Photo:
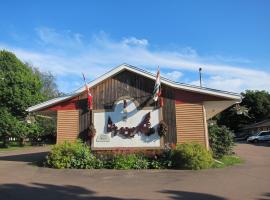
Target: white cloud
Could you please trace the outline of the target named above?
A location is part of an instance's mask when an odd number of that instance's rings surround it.
[[[179,80],[183,75],[183,73],[178,71],[171,71],[173,72],[169,72],[161,75],[171,80],[178,82]]]
[[[134,37],[131,37],[123,39],[123,44],[127,45],[130,46],[128,45],[143,46],[147,46],[148,44],[148,40],[144,39],[138,39]]]
[[[90,37],[86,41],[85,37],[80,34],[69,31],[57,32],[55,30],[47,28],[40,28],[36,30],[38,38],[34,44],[37,50],[31,50],[6,44],[0,44],[0,49],[3,48],[12,51],[21,59],[30,63],[44,71],[50,71],[58,76],[61,80],[60,84],[65,84],[61,77],[76,76],[81,76],[81,72],[85,72],[86,76],[92,79],[98,76],[112,68],[122,63],[128,63],[154,72],[159,64],[162,71],[166,71],[165,76],[173,80],[180,80],[183,71],[196,73],[199,67],[203,67],[203,80],[204,86],[239,92],[248,89],[262,89],[269,90],[269,83],[270,73],[265,71],[252,69],[237,65],[227,64],[226,59],[226,58],[214,55],[205,57],[199,55],[195,50],[190,47],[172,51],[168,50],[152,50],[147,39],[140,39],[131,36],[118,41],[111,39],[106,33],[102,32],[96,35]],[[239,59],[231,57],[227,59],[231,61],[234,60],[245,63],[250,62],[248,59]],[[189,79],[191,83],[197,84],[196,80]],[[70,87],[70,91],[78,87],[74,85]],[[70,85],[69,79],[65,81]],[[60,88],[67,89],[60,85]]]

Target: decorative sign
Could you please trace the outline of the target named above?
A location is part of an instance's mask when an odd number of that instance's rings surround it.
[[[98,112],[93,111],[93,120],[94,126],[96,130],[96,135],[94,136],[93,145],[94,148],[106,148],[139,147],[160,147],[161,143],[159,132],[159,128],[161,120],[161,112],[162,112],[161,108],[146,108],[138,110],[136,104],[130,99],[120,100],[115,103],[114,110]]]
[[[109,135],[103,134],[101,134],[97,136],[96,141],[97,142],[110,142],[110,138]]]
[[[109,133],[111,132],[115,137],[118,133],[119,134],[127,138],[133,138],[135,135],[136,134],[142,133],[146,135],[147,136],[149,136],[155,133],[155,129],[153,128],[151,128],[150,117],[150,112],[148,112],[144,117],[142,120],[140,124],[135,127],[123,127],[119,128],[114,124],[113,123],[110,116],[108,118],[107,128],[107,132]]]

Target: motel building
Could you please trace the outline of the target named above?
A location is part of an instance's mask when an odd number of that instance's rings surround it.
[[[88,96],[85,86],[65,96],[59,97],[30,107],[26,110],[31,114],[37,114],[53,116],[57,118],[57,144],[66,141],[74,141],[80,138],[90,144],[92,150],[106,150],[131,149],[146,150],[157,149],[161,150],[168,145],[173,145],[186,142],[197,142],[209,149],[207,120],[229,107],[241,101],[241,96],[235,93],[207,88],[175,82],[165,78],[160,77],[161,89],[161,94],[157,101],[153,101],[153,92],[156,80],[156,75],[127,64],[122,64],[89,83],[87,85],[91,92],[92,96],[92,109],[89,109]]]

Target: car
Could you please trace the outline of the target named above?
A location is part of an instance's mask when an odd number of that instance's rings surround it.
[[[237,141],[245,141],[251,136],[253,135],[250,133],[243,132],[239,132],[235,134],[234,140]]]
[[[258,143],[256,142],[265,141],[270,141],[270,131],[262,131],[252,136],[248,137],[247,142]]]

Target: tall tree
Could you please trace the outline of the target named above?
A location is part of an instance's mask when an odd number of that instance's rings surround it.
[[[7,146],[7,141],[10,136],[19,138],[23,143],[23,139],[27,137],[27,134],[34,129],[23,120],[27,114],[26,109],[30,106],[39,102],[44,99],[41,92],[42,82],[39,76],[32,71],[26,64],[22,62],[12,53],[2,50],[4,51],[0,51],[0,137],[3,142],[3,146]]]
[[[241,103],[240,102],[240,106],[249,111],[246,115],[239,113],[235,107],[236,106],[233,106],[224,111],[219,115],[217,116],[217,120],[218,124],[223,125],[225,125],[231,129],[235,131],[239,131],[243,126],[270,118],[270,94],[266,91],[261,91],[247,90],[246,92],[242,93],[243,99]]]
[[[38,68],[32,67],[28,64],[29,67],[31,67],[35,74],[39,76],[42,83],[41,92],[44,98],[44,100],[46,100],[58,97],[64,94],[58,90],[58,88],[56,82],[56,77],[50,72],[41,72]]]
[[[244,97],[242,102],[241,105],[245,105],[249,110],[250,122],[258,122],[268,118],[270,118],[270,93],[269,93],[266,91],[257,91],[247,90],[246,92],[242,94],[243,96]]]
[[[18,59],[13,53],[6,51],[0,51],[0,89],[1,87],[0,94],[0,107],[4,107],[14,116],[18,118],[22,118],[26,116],[26,108],[41,101],[43,98],[41,93],[42,83],[38,75],[33,73],[32,69]]]

